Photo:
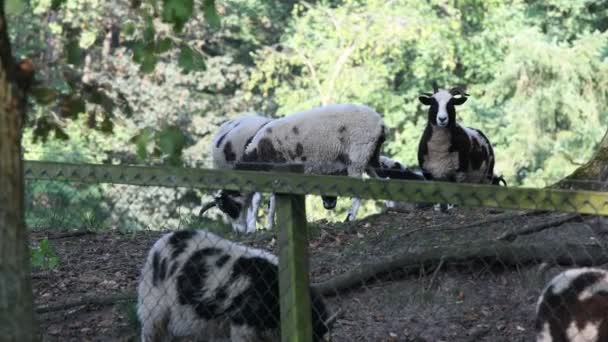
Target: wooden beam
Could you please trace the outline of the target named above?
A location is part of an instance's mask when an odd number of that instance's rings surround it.
[[[308,237],[304,195],[277,194],[277,218],[279,253],[279,275],[281,322],[281,334],[283,342],[312,342],[311,309],[309,283],[309,270]]]
[[[557,189],[514,188],[475,184],[372,179],[358,179],[342,176],[331,176],[287,173],[283,172],[264,172],[204,169],[110,165],[56,163],[27,161],[25,165],[25,175],[27,179],[44,179],[96,184],[100,183],[197,188],[212,190],[221,189],[256,192],[289,193],[302,195],[307,194],[356,197],[366,199],[389,200],[417,203],[450,203],[465,207],[487,207],[494,208],[546,210],[587,214],[608,215],[608,192],[578,191]]]

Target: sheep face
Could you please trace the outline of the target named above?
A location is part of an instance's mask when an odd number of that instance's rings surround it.
[[[466,102],[467,97],[454,89],[449,91],[441,89],[433,94],[426,93],[421,95],[419,98],[420,102],[426,106],[430,106],[428,114],[428,121],[431,125],[442,128],[455,124],[456,120],[456,114],[455,107]]]
[[[251,212],[254,206],[252,206],[252,200],[255,194],[244,194],[237,191],[222,190],[215,197],[215,202],[218,208],[219,209],[230,217],[232,226],[236,232],[245,232],[247,233],[255,231],[255,217],[256,213]]]

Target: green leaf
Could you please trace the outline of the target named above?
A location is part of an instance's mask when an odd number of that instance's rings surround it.
[[[170,50],[172,46],[173,43],[171,39],[169,38],[165,38],[157,41],[156,46],[156,52],[160,54],[164,53]]]
[[[140,64],[143,60],[146,52],[146,44],[140,41],[136,41],[138,42],[133,43],[132,52],[133,50],[133,61]]]
[[[182,151],[186,145],[187,140],[185,135],[178,127],[170,126],[157,133],[156,144],[158,149],[162,155],[167,157],[169,164],[173,166],[181,166],[181,157]]]
[[[71,39],[66,43],[64,48],[66,56],[67,62],[69,64],[79,66],[83,63],[84,59],[84,54],[82,50],[79,45],[79,41],[75,39]]]
[[[79,96],[75,94],[68,95],[64,95],[60,100],[59,107],[59,112],[62,117],[76,118],[80,113],[84,113],[86,109],[86,104],[84,100]]]
[[[101,132],[105,133],[109,133],[108,134],[113,132],[114,124],[109,115],[105,115],[100,127]]]
[[[201,71],[205,70],[206,66],[201,54],[195,51],[188,46],[183,46],[180,50],[178,58],[178,63],[185,73],[189,73],[191,71]]]
[[[221,21],[215,5],[215,0],[204,0],[202,6],[203,11],[204,13],[204,17],[206,21],[211,27],[215,29],[219,29],[221,25]]]
[[[7,0],[5,3],[5,10],[7,15],[16,15],[21,13],[26,7],[26,1],[24,0]]]
[[[69,140],[69,136],[68,135],[63,129],[58,126],[55,126],[54,129],[54,138],[60,140],[65,141]]]
[[[154,131],[150,128],[145,128],[138,134],[132,137],[130,141],[136,145],[136,153],[139,159],[143,161],[147,159],[148,155],[147,150],[149,144],[153,141],[154,135]]]
[[[194,9],[194,0],[163,0],[163,7],[162,18],[164,22],[172,23],[173,25],[174,31],[179,32],[181,31],[193,13]]]
[[[140,64],[140,71],[144,73],[150,73],[154,71],[156,66],[157,60],[157,56],[152,52],[150,52],[146,51],[143,56],[143,59]]]
[[[85,50],[92,46],[95,43],[96,39],[96,33],[92,31],[83,31],[81,35],[79,41],[79,47]]]
[[[143,40],[148,43],[154,41],[155,35],[155,29],[153,21],[151,17],[146,17],[146,25],[143,32]]]
[[[51,5],[51,9],[54,10],[58,10],[60,6],[64,4],[67,1],[65,0],[52,0]]]
[[[127,21],[121,28],[121,33],[123,36],[130,37],[135,33],[135,24],[131,21]]]
[[[46,87],[35,87],[30,90],[30,94],[35,100],[39,104],[43,105],[47,105],[51,103],[57,99],[59,95],[58,91],[54,89]]]

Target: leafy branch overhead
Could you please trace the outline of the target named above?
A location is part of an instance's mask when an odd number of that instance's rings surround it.
[[[133,117],[133,107],[123,90],[113,85],[112,80],[100,80],[95,75],[101,72],[121,75],[121,70],[117,69],[115,58],[127,55],[139,66],[140,78],[153,78],[158,64],[176,61],[184,74],[206,70],[206,57],[198,46],[198,39],[191,39],[192,35],[186,27],[200,13],[209,28],[215,30],[220,29],[220,19],[214,1],[176,0],[142,1],[132,1],[128,4],[120,3],[116,6],[95,1],[73,0],[33,1],[29,4],[18,0],[11,0],[6,7],[17,18],[22,17],[39,26],[48,45],[45,51],[41,51],[40,45],[28,47],[24,44],[19,44],[20,52],[37,65],[36,78],[30,90],[31,97],[35,105],[35,113],[29,115],[29,124],[33,129],[33,139],[45,141],[50,137],[67,140],[71,134],[65,129],[68,121],[78,119],[79,115],[86,114],[86,127],[106,133],[113,133],[116,120]]]

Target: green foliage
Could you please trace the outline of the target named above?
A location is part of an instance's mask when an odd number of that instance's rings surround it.
[[[26,159],[210,166],[208,148],[212,134],[223,121],[246,112],[259,112],[271,116],[281,116],[314,106],[337,102],[351,102],[369,105],[381,113],[390,131],[383,152],[410,165],[417,165],[417,145],[426,121],[426,109],[417,102],[418,93],[430,90],[433,79],[445,87],[465,83],[472,98],[458,110],[458,119],[465,125],[482,129],[494,144],[497,158],[496,172],[505,175],[510,185],[544,186],[564,176],[590,157],[607,126],[608,52],[608,3],[592,0],[570,1],[483,0],[431,1],[404,0],[276,1],[250,0],[129,1],[107,2],[96,0],[35,0],[23,7],[15,0],[6,2],[16,13],[10,19],[11,36],[19,56],[34,57],[40,84],[33,87],[33,105],[25,137]],[[134,211],[123,227],[142,227],[142,217],[148,215],[155,224],[176,219],[178,207],[170,203],[186,193],[182,190],[145,194],[137,189],[104,189],[99,201]],[[308,196],[309,218],[344,219],[351,199],[340,199],[335,212],[322,209],[320,197]],[[133,200],[154,202],[166,208],[157,213],[144,205],[136,209],[118,197],[128,193]],[[362,213],[377,212],[382,205],[371,202],[363,204]],[[117,31],[117,41],[112,40],[111,30]],[[37,136],[44,145],[31,143]]]
[[[187,46],[182,46],[179,53],[178,59],[178,63],[183,70],[187,73],[191,71],[205,71],[205,63],[200,54],[200,53],[194,51],[191,47]]]
[[[49,243],[48,239],[43,239],[38,244],[31,247],[31,263],[34,268],[45,270],[50,270],[56,268],[60,263],[60,259],[56,254],[54,249]]]
[[[384,152],[415,166],[417,145],[426,121],[425,109],[418,104],[417,94],[429,90],[432,79],[444,86],[467,84],[472,98],[458,112],[460,122],[482,129],[494,143],[497,156],[497,172],[505,175],[510,184],[545,185],[566,175],[590,156],[606,128],[606,85],[608,81],[606,50],[608,43],[606,28],[606,7],[591,1],[508,2],[467,0],[452,4],[439,1],[345,1],[339,6],[322,2],[307,7],[297,6],[289,29],[282,37],[280,50],[274,47],[258,50],[255,55],[257,66],[250,80],[249,89],[272,97],[278,106],[277,112],[283,115],[314,106],[336,102],[364,103],[378,110],[392,129]]]
[[[192,14],[194,9],[194,0],[163,0],[163,4],[162,17],[165,22],[173,23],[174,30],[178,32],[182,30]]]

